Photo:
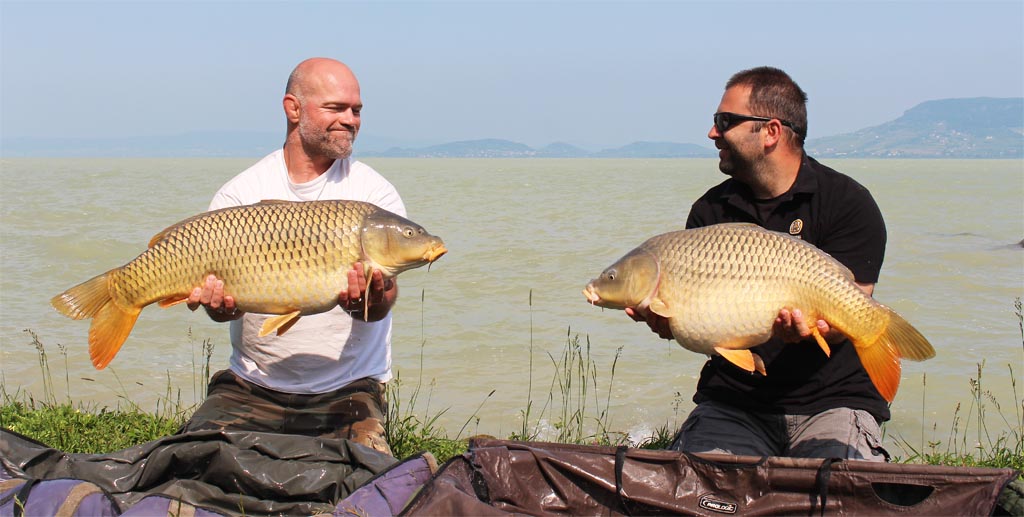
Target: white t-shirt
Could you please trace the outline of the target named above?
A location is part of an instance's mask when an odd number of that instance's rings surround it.
[[[336,390],[356,380],[369,377],[384,383],[391,379],[391,313],[378,322],[366,322],[352,318],[339,307],[325,313],[304,316],[281,337],[273,333],[262,338],[257,335],[267,315],[248,313],[230,323],[231,354],[230,367],[233,372],[251,382],[282,392],[309,394]],[[210,205],[210,210],[256,203],[265,200],[308,201],[334,199],[366,201],[404,217],[406,213],[404,205],[394,186],[369,166],[350,159],[336,160],[329,170],[314,180],[303,184],[292,183],[287,172],[283,151],[278,149],[226,183],[215,195]]]

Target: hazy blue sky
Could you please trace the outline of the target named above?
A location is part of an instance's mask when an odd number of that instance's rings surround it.
[[[1024,1],[859,1],[498,2],[58,2],[0,0],[2,63],[0,132],[7,137],[35,136],[106,137],[176,134],[193,131],[243,130],[284,132],[280,103],[287,75],[299,60],[318,55],[338,58],[350,64],[361,81],[364,102],[363,135],[429,143],[478,138],[503,138],[538,146],[560,140],[589,148],[647,140],[708,144],[705,136],[726,79],[740,69],[767,64],[786,69],[809,94],[810,138],[848,132],[889,121],[922,101],[955,97],[1020,97],[1024,93]]]

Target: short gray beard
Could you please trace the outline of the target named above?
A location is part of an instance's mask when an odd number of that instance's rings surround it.
[[[355,135],[354,133],[351,139],[339,143],[333,142],[329,137],[329,132],[321,130],[318,128],[311,128],[304,120],[300,120],[298,127],[299,135],[304,147],[308,154],[329,157],[335,159],[344,159],[350,157],[353,151],[353,146]]]

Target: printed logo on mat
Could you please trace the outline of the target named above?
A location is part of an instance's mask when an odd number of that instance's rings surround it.
[[[698,503],[700,508],[719,513],[734,514],[738,511],[738,505],[735,503],[718,499],[710,495],[705,495],[700,497]]]

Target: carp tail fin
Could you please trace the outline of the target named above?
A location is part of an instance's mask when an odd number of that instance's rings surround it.
[[[935,350],[927,339],[914,327],[901,316],[890,308],[883,306],[889,313],[890,319],[887,329],[881,339],[889,339],[902,358],[918,361],[926,360],[935,357]]]
[[[919,361],[934,357],[935,353],[934,349],[927,339],[901,316],[887,307],[882,306],[889,314],[889,321],[881,334],[871,343],[851,337],[861,362],[879,393],[889,402],[893,401],[899,386],[901,371],[900,360],[904,358]]]
[[[89,334],[89,347],[90,357],[95,368],[101,370],[107,366],[118,352],[127,338],[135,324],[142,309],[133,307],[123,308],[110,300],[94,315]]]
[[[91,361],[96,369],[102,370],[109,364],[121,347],[134,326],[141,309],[134,307],[122,307],[115,302],[111,296],[109,287],[110,275],[115,269],[73,287],[51,299],[51,305],[60,313],[70,318],[78,320],[92,318],[89,334],[89,350]]]

